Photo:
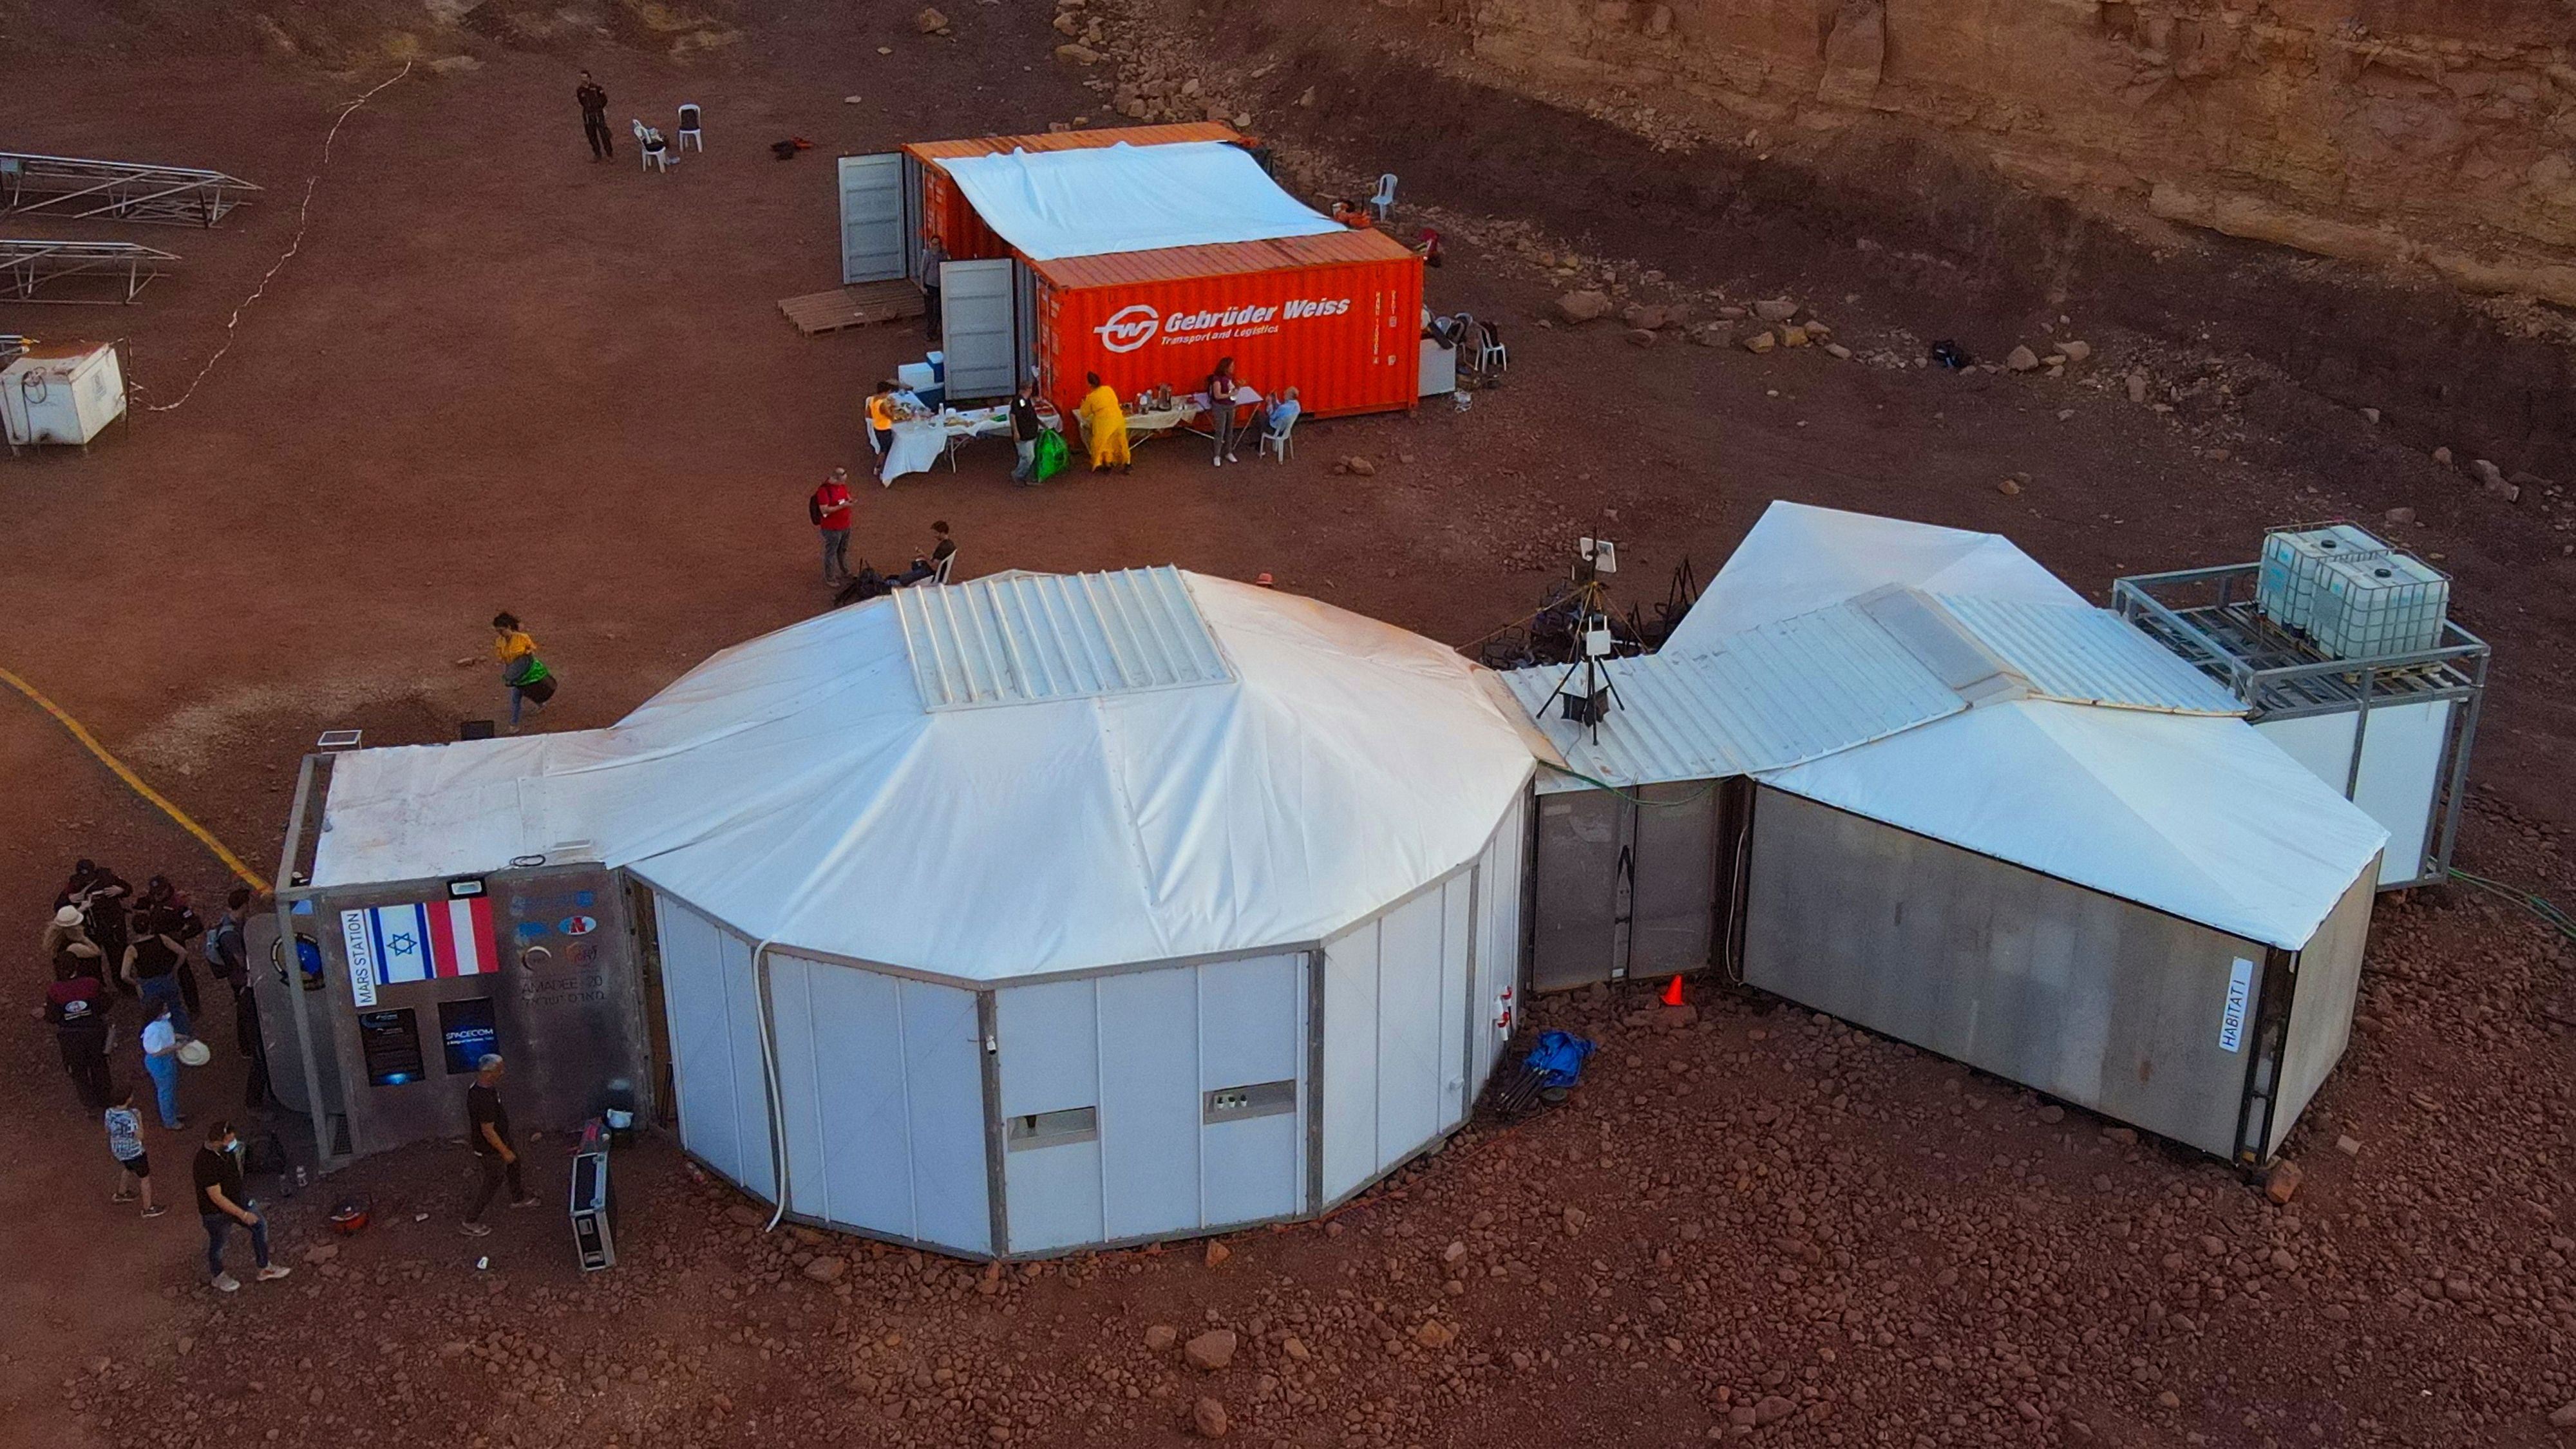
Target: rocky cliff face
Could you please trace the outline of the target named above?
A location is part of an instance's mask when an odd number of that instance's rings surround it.
[[[1724,137],[1759,131],[1766,146],[1892,114],[1947,133],[2017,180],[2109,208],[2360,261],[2435,272],[2470,291],[2528,294],[2576,307],[2576,0],[2287,0],[2235,9],[2212,0],[1466,0],[1477,57],[1539,89],[1592,88],[1652,105],[1661,116]]]

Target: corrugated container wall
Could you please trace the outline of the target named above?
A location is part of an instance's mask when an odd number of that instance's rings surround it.
[[[1088,389],[1084,375],[1095,370],[1125,399],[1159,384],[1194,392],[1221,357],[1232,356],[1243,383],[1272,397],[1295,385],[1307,417],[1411,408],[1418,393],[1422,262],[1398,246],[1396,256],[1215,274],[1099,280],[1075,287],[1048,275],[1050,264],[1039,263],[1040,370],[1042,391],[1070,415]]]
[[[1010,255],[1009,245],[985,224],[960,189],[943,169],[925,165],[922,178],[922,225],[925,232],[937,238],[949,259],[959,261],[998,258]]]

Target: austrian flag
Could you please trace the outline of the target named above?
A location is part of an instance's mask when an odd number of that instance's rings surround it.
[[[362,975],[378,986],[497,972],[500,963],[488,897],[343,911],[343,928],[354,976]]]

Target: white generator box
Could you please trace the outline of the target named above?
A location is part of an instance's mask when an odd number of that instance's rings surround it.
[[[31,342],[26,352],[0,368],[0,428],[12,448],[37,444],[87,445],[127,410],[127,395],[117,355],[112,344]]]

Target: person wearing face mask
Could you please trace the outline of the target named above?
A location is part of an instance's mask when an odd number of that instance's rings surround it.
[[[266,1221],[244,1191],[239,1141],[230,1123],[220,1120],[211,1125],[194,1163],[194,1180],[198,1209],[208,1237],[207,1268],[211,1287],[229,1294],[242,1286],[223,1266],[223,1252],[234,1226],[248,1229],[257,1270],[256,1281],[269,1282],[289,1276],[291,1269],[271,1263]]]

